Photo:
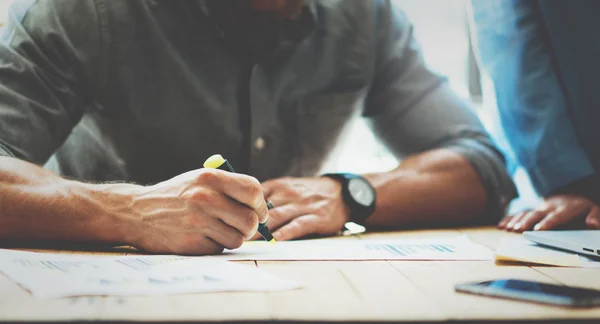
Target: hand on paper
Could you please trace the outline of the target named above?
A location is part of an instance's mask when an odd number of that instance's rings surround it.
[[[500,228],[512,231],[521,232],[529,230],[548,230],[574,223],[574,222],[584,220],[588,228],[593,229],[600,229],[600,207],[585,197],[573,195],[555,195],[545,199],[535,210],[523,211],[512,216],[505,217],[498,225]]]
[[[290,240],[313,234],[324,235],[330,235],[338,233],[349,219],[349,212],[341,197],[341,183],[329,178],[283,178],[264,182],[263,187],[265,196],[275,207],[270,210],[268,225],[276,240]]]
[[[267,221],[268,213],[261,185],[256,179],[245,175],[210,169],[202,169],[188,172],[156,185],[148,187],[142,187],[134,193],[130,205],[126,207],[134,213],[136,221],[133,232],[130,236],[133,245],[151,252],[185,254],[213,254],[222,252],[224,248],[233,249],[240,247],[246,238],[252,238],[257,231],[258,223]]]

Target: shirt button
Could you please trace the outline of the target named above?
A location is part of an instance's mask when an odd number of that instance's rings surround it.
[[[262,137],[258,137],[255,141],[255,148],[258,150],[262,150],[265,146],[265,142],[263,138]]]

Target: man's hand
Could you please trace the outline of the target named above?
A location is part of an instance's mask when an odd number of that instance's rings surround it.
[[[586,225],[591,229],[600,229],[600,207],[585,197],[573,195],[555,195],[548,198],[534,210],[523,211],[512,216],[505,217],[498,225],[499,228],[519,232],[530,230],[551,230],[579,219],[585,218]]]
[[[272,231],[276,240],[290,240],[312,234],[329,235],[335,234],[340,231],[349,218],[349,212],[341,197],[341,184],[333,179],[325,178],[285,178],[267,181],[263,185],[265,196],[275,207],[270,210],[268,226]]]
[[[186,254],[212,254],[222,252],[224,248],[233,249],[240,247],[246,238],[251,238],[257,231],[258,223],[267,221],[268,213],[261,185],[256,179],[249,176],[212,169],[202,169],[183,174],[169,180],[150,187],[142,187],[133,193],[131,204],[118,212],[133,213],[135,226],[130,240],[132,245],[152,252]]]
[[[0,157],[0,240],[48,240],[101,242],[111,244],[128,244],[154,253],[197,254],[212,254],[222,252],[224,248],[237,249],[246,238],[252,237],[257,231],[258,223],[267,221],[268,213],[261,185],[258,180],[249,176],[212,169],[202,169],[191,171],[152,186],[144,186],[123,183],[93,184],[64,179],[36,165],[14,158]]]

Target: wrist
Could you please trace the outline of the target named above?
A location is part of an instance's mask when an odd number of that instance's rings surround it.
[[[71,182],[71,197],[75,197],[81,210],[89,214],[86,218],[88,223],[84,224],[91,239],[95,241],[100,241],[112,244],[119,244],[136,245],[137,238],[141,235],[139,233],[140,227],[140,218],[136,216],[133,206],[134,196],[144,187],[137,185],[120,183],[118,184],[91,184],[76,182]]]
[[[340,214],[344,223],[344,224],[351,221],[351,213],[350,209],[348,205],[344,200],[343,195],[343,186],[341,182],[330,177],[325,177],[325,176],[321,178],[321,181],[325,181],[329,183],[328,188],[332,188],[330,192],[335,192],[341,205],[342,212]]]
[[[375,209],[376,193],[374,187],[363,177],[355,174],[347,173],[331,173],[322,175],[340,183],[341,189],[341,197],[346,207],[347,215],[348,215],[347,220],[364,226],[366,220],[374,213]]]

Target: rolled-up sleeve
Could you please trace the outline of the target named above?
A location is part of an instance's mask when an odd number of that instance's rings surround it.
[[[468,160],[478,174],[487,194],[486,214],[495,221],[503,216],[510,201],[517,196],[516,188],[506,169],[504,158],[496,147],[469,105],[451,90],[446,79],[435,74],[427,68],[413,35],[411,25],[403,14],[388,3],[381,10],[376,64],[373,82],[366,100],[364,116],[368,117],[369,123],[376,134],[399,159],[436,148],[445,148],[456,152]]]
[[[99,19],[94,1],[44,0],[15,1],[10,8],[7,25],[3,27],[0,43],[0,154],[15,157],[42,165],[64,141],[81,118],[85,109],[90,105],[94,87],[98,80],[97,69],[101,68],[99,57],[103,51]]]

